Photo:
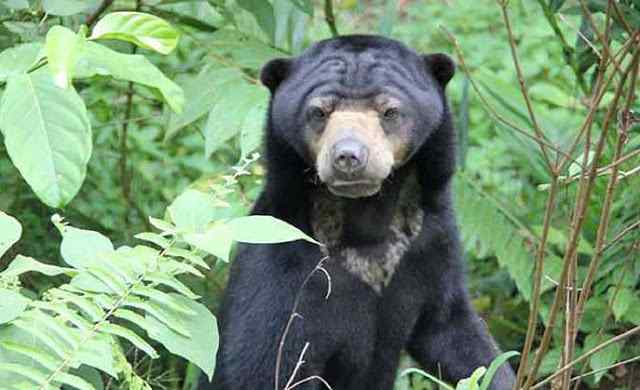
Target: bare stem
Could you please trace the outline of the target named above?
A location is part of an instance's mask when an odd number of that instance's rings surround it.
[[[325,0],[324,3],[325,20],[333,36],[336,37],[340,34],[337,29],[335,16],[333,6],[333,0]]]
[[[103,0],[102,2],[94,12],[88,16],[85,22],[86,26],[92,27],[97,21],[104,11],[113,4],[114,0]]]

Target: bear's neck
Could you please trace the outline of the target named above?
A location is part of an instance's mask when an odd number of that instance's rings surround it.
[[[316,185],[308,188],[309,208],[307,218],[314,236],[329,247],[361,247],[382,243],[392,236],[391,231],[395,229],[405,231],[415,230],[415,225],[421,225],[421,195],[414,169],[407,167],[394,173],[394,176],[386,181],[378,194],[370,197],[352,199],[337,196],[329,192],[325,185]]]

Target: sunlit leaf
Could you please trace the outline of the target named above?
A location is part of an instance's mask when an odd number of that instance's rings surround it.
[[[10,77],[0,105],[0,128],[4,136],[6,148],[14,164],[41,200],[51,207],[63,207],[77,194],[85,178],[87,166],[92,149],[91,127],[84,102],[73,88],[61,89],[54,84],[50,74],[46,69],[31,74],[15,75]]]
[[[164,20],[154,15],[138,12],[114,12],[108,14],[99,20],[93,29],[90,39],[116,39],[131,42],[141,47],[149,49],[165,54],[169,54],[177,46],[179,37],[179,32]]]
[[[0,257],[14,244],[19,240],[22,234],[22,227],[19,221],[9,215],[5,213],[0,210]]]
[[[18,293],[14,291],[5,289],[0,289],[0,324],[3,324],[17,318],[27,307],[29,300]]]
[[[70,86],[77,59],[79,42],[79,37],[72,31],[67,28],[60,26],[54,26],[47,33],[45,45],[45,50],[50,70],[53,76],[55,84],[61,88],[66,88]]]
[[[211,380],[215,366],[215,359],[218,347],[218,331],[216,319],[204,305],[177,294],[171,294],[177,300],[179,304],[192,310],[195,314],[182,316],[184,323],[191,336],[187,337],[176,333],[169,327],[158,321],[153,316],[147,316],[148,320],[153,324],[154,328],[149,332],[149,336],[160,343],[171,352],[184,358],[197,365]]]

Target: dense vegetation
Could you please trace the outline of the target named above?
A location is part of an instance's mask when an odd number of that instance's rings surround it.
[[[423,52],[445,51],[455,57],[460,67],[449,89],[460,138],[460,164],[455,186],[460,225],[464,236],[470,286],[476,305],[504,350],[520,351],[518,383],[529,390],[548,380],[558,389],[579,386],[632,389],[640,383],[640,281],[640,104],[637,99],[640,46],[640,4],[639,0],[322,1],[300,0],[0,0],[0,236],[0,383],[5,388],[25,389],[67,386],[83,389],[146,388],[191,389],[201,370],[212,375],[217,337],[215,315],[234,242],[275,242],[311,238],[275,219],[244,217],[260,189],[263,174],[258,153],[268,92],[256,81],[260,66],[271,58],[296,54],[315,40],[353,32],[377,33],[394,37]],[[424,389],[431,385],[416,371],[398,377],[396,389]],[[475,379],[461,384],[472,389]]]

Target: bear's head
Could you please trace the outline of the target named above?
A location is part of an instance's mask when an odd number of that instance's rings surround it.
[[[286,144],[311,168],[315,168],[319,178],[335,195],[352,198],[366,197],[376,194],[390,174],[410,160],[440,126],[446,114],[445,87],[454,74],[455,66],[452,60],[444,54],[420,55],[397,41],[376,36],[350,35],[318,42],[295,58],[272,60],[263,67],[260,80],[271,92],[269,136],[277,138],[280,144]]]

